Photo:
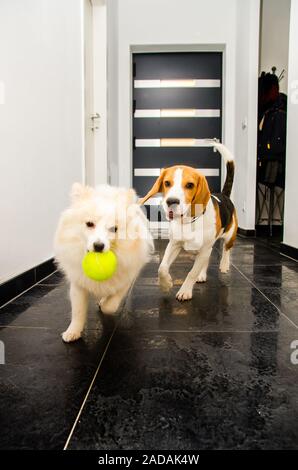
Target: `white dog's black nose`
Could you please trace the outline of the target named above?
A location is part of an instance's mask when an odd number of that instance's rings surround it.
[[[93,245],[95,253],[96,252],[102,252],[105,246],[104,243],[100,242],[95,242]]]
[[[168,206],[169,207],[175,204],[178,204],[176,205],[180,204],[180,200],[177,198],[168,198],[166,201],[166,203]]]

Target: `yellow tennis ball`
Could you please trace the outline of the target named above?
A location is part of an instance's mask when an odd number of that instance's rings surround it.
[[[117,266],[117,259],[115,254],[112,251],[102,252],[103,253],[95,252],[87,252],[82,261],[82,268],[86,276],[93,280],[98,281],[104,281],[112,277],[116,270]]]

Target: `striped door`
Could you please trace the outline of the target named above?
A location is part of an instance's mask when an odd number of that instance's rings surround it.
[[[211,191],[220,191],[221,171],[221,160],[218,153],[214,153],[212,148],[205,145],[203,138],[216,138],[221,140],[222,118],[222,53],[214,52],[194,52],[190,53],[138,53],[133,55],[133,184],[139,196],[144,196],[151,187],[159,174],[161,168],[177,164],[183,164],[198,168],[206,175]],[[161,198],[157,197],[148,201],[147,213],[151,221],[157,221],[163,219],[158,205]]]

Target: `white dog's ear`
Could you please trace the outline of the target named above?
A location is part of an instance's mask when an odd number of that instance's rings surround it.
[[[131,189],[121,188],[117,190],[117,198],[118,202],[122,205],[129,206],[136,203],[137,199],[136,193],[134,189]]]
[[[126,193],[127,206],[128,205],[135,204],[137,201],[137,197],[136,193],[134,189],[128,189]]]
[[[71,200],[73,203],[83,198],[85,198],[91,195],[94,189],[88,186],[85,186],[80,183],[77,182],[72,185],[72,186],[70,194]]]

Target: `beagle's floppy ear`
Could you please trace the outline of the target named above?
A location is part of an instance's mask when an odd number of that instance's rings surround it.
[[[211,195],[207,181],[207,180],[204,175],[203,175],[199,173],[199,176],[197,185],[197,189],[192,201],[191,206],[191,210],[192,216],[198,215],[198,206],[202,208],[203,208],[203,213],[205,210],[208,202],[211,196]]]
[[[149,191],[143,198],[139,200],[139,204],[141,205],[143,204],[150,198],[154,195],[160,192],[161,192],[163,181],[164,176],[165,172],[165,169],[162,169],[162,170],[159,177],[158,178],[155,182],[153,186]]]

